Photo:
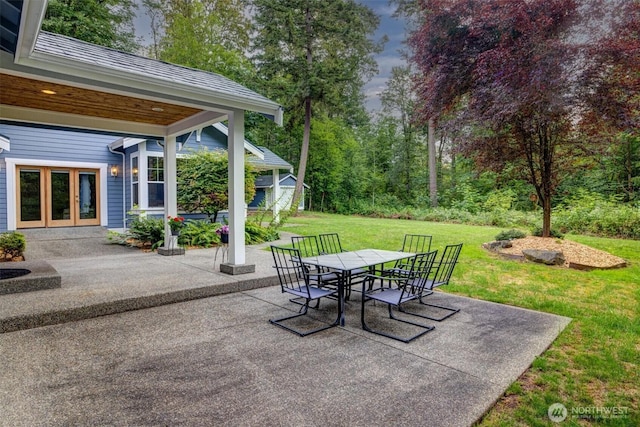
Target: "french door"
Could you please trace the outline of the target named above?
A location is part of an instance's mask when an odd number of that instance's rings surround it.
[[[88,169],[29,166],[17,166],[17,228],[74,226],[89,225],[99,225],[100,200],[99,185],[100,174],[98,169]]]

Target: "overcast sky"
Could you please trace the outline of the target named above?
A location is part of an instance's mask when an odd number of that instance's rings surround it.
[[[383,52],[376,56],[378,64],[379,72],[364,88],[366,99],[366,103],[368,111],[375,111],[380,109],[380,101],[379,97],[380,93],[385,87],[393,66],[405,65],[405,61],[400,57],[399,50],[404,48],[405,33],[404,22],[392,17],[395,10],[395,6],[389,6],[387,0],[359,0],[360,3],[365,4],[377,14],[380,18],[380,24],[374,38],[378,40],[386,34],[389,40],[385,45]]]
[[[378,63],[379,71],[378,75],[373,77],[372,80],[365,85],[364,90],[366,101],[366,106],[369,111],[376,111],[380,109],[380,101],[379,96],[381,91],[384,90],[386,83],[391,73],[391,68],[395,66],[403,65],[404,63],[400,56],[399,51],[403,46],[405,35],[404,23],[392,17],[395,7],[389,5],[387,0],[358,0],[360,3],[365,4],[377,14],[380,18],[380,24],[374,36],[375,40],[379,40],[386,34],[389,40],[385,45],[384,51],[375,57]],[[147,44],[151,37],[150,20],[146,15],[144,7],[140,6],[138,9],[138,15],[135,20],[136,35],[145,39]]]

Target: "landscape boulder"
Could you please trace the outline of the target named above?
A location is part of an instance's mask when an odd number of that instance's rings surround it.
[[[511,241],[509,240],[497,240],[499,241],[494,241],[487,243],[484,244],[483,247],[489,250],[496,251],[500,249],[507,248],[511,248],[513,245]]]
[[[553,251],[533,249],[525,249],[521,251],[526,259],[533,262],[540,263],[548,265],[563,265],[565,262],[565,258],[563,253],[558,251]]]

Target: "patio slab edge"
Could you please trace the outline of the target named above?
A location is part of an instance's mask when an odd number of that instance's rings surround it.
[[[43,260],[37,260],[35,261],[29,261],[2,263],[0,269],[22,269],[30,271],[26,275],[0,280],[0,295],[10,294],[15,293],[30,292],[47,289],[61,288],[61,276],[49,263]]]
[[[6,333],[87,319],[170,304],[211,297],[230,293],[246,291],[263,287],[275,286],[279,284],[277,276],[250,279],[227,283],[204,286],[196,288],[183,289],[156,294],[136,296],[132,297],[74,307],[55,308],[37,313],[32,313],[4,318],[0,318],[0,333]]]

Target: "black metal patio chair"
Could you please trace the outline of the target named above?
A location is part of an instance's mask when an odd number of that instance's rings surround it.
[[[393,339],[408,343],[434,329],[435,327],[397,317],[394,313],[393,306],[404,314],[413,315],[415,314],[402,310],[402,305],[410,301],[419,300],[423,294],[429,272],[432,267],[436,257],[437,251],[426,253],[418,254],[412,257],[406,264],[408,268],[396,274],[374,275],[369,275],[369,279],[374,283],[380,281],[380,286],[369,290],[365,290],[365,282],[362,287],[363,295],[361,307],[361,323],[364,330]],[[366,323],[365,306],[367,302],[374,300],[388,305],[389,318],[400,322],[419,327],[421,331],[408,337],[401,337],[392,333],[372,328]],[[387,287],[383,282],[388,282]]]
[[[433,265],[427,278],[423,293],[418,301],[420,304],[433,307],[448,312],[446,315],[439,317],[433,317],[421,314],[420,317],[436,321],[440,321],[444,320],[460,311],[460,309],[453,308],[424,302],[423,299],[433,294],[435,288],[449,284],[450,279],[458,260],[463,244],[459,244],[446,246],[439,261]]]
[[[313,235],[308,235],[306,236],[292,236],[291,238],[293,247],[300,252],[301,258],[317,256],[324,254],[318,241],[318,237]],[[309,275],[310,280],[312,283],[316,282],[319,286],[337,288],[337,283],[339,278],[337,273],[324,269],[319,269],[305,266]]]
[[[307,265],[303,265],[308,275],[310,283],[320,287],[325,287],[337,290],[340,278],[338,274],[334,272],[325,269],[321,269]],[[313,235],[305,236],[291,236],[292,246],[299,251],[301,258],[317,256],[323,254],[317,236]],[[300,298],[291,298],[292,303],[302,304]],[[310,307],[315,309],[319,307],[319,299],[314,307]]]
[[[335,326],[339,323],[339,314],[334,323],[329,325],[324,325],[314,329],[306,331],[302,331],[282,323],[306,315],[311,301],[331,296],[337,297],[337,290],[322,288],[310,284],[308,273],[299,261],[301,256],[300,251],[294,248],[289,248],[270,246],[281,287],[282,293],[288,293],[304,300],[299,312],[295,314],[276,319],[269,319],[270,323],[274,324],[283,328],[300,336],[305,336],[328,329]]]
[[[402,247],[400,250],[401,252],[418,253],[425,253],[431,251],[432,236],[428,235],[414,234],[405,234]],[[384,274],[393,274],[407,269],[406,260],[400,260],[395,263],[393,267],[388,269],[384,270]]]

